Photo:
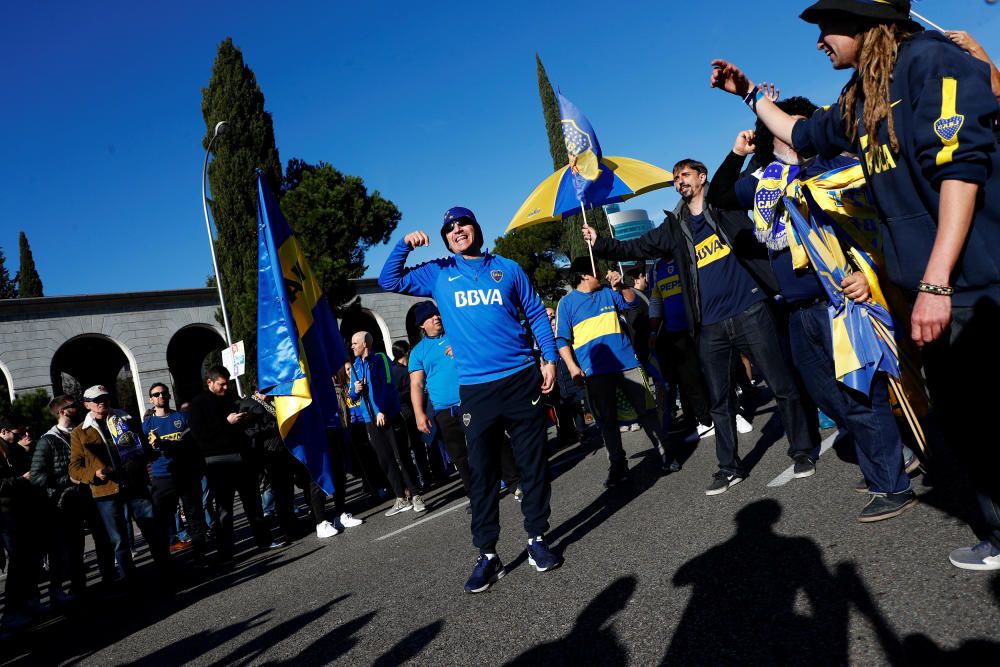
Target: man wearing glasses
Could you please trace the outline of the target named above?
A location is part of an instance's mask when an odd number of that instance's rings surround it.
[[[193,544],[195,556],[200,559],[206,551],[206,541],[207,527],[205,523],[202,501],[201,474],[201,460],[191,436],[186,413],[170,410],[170,392],[164,383],[154,383],[149,390],[149,399],[154,412],[142,422],[143,430],[155,457],[151,465],[152,479],[152,499],[156,512],[167,524],[168,534],[176,538],[176,531],[171,529],[179,499],[183,506],[189,536]],[[178,551],[187,546],[180,542],[175,543],[171,540],[170,551]]]

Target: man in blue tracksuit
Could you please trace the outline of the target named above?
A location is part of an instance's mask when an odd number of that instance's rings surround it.
[[[404,268],[410,250],[431,243],[423,231],[412,232],[399,242],[385,262],[378,282],[384,290],[435,298],[453,350],[460,384],[460,398],[469,456],[473,543],[481,551],[465,590],[473,594],[484,591],[507,572],[495,551],[499,533],[499,509],[500,449],[507,429],[522,482],[524,526],[529,536],[528,559],[540,572],[558,567],[563,560],[549,549],[544,540],[550,513],[550,490],[545,470],[546,414],[542,396],[554,387],[557,356],[553,334],[543,305],[524,272],[514,261],[482,251],[483,233],[473,213],[468,208],[454,207],[446,211],[440,235],[453,255],[408,269]],[[519,310],[523,311],[542,356],[541,373],[528,333],[520,323]]]
[[[369,440],[396,498],[394,505],[384,515],[391,516],[411,509],[419,513],[426,509],[421,497],[413,493],[416,488],[400,458],[398,447],[393,434],[391,420],[400,413],[399,395],[393,383],[389,361],[386,354],[372,351],[373,338],[370,333],[362,331],[353,334],[351,344],[352,352],[356,355],[351,367],[349,393],[351,400],[360,400],[360,406]]]
[[[996,408],[996,393],[984,389],[970,375],[992,379],[1000,373],[996,342],[1000,336],[1000,206],[1000,156],[992,130],[999,107],[991,89],[989,68],[938,33],[926,32],[909,17],[909,0],[820,0],[804,10],[800,18],[821,28],[817,46],[828,55],[834,69],[856,70],[835,105],[804,120],[788,114],[770,102],[740,69],[722,59],[714,61],[711,85],[741,97],[776,136],[804,157],[831,156],[847,151],[858,154],[880,216],[888,279],[910,295],[910,337],[924,349],[925,369],[935,414],[950,431],[949,442],[964,459],[989,531],[980,543],[952,551],[950,560],[957,568],[1000,571],[1000,454],[991,417]]]

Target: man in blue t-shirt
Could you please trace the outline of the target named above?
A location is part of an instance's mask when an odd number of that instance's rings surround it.
[[[186,413],[172,410],[169,404],[171,393],[165,384],[157,382],[150,387],[148,393],[153,413],[142,422],[142,428],[149,444],[156,456],[151,463],[152,481],[152,500],[156,514],[166,525],[169,535],[176,539],[175,517],[178,501],[182,504],[190,538],[197,557],[201,557],[207,550],[207,528],[202,500],[202,467],[200,454],[191,436]],[[170,551],[177,551],[187,546],[170,539]]]
[[[717,210],[704,202],[709,173],[703,163],[688,158],[677,163],[673,171],[675,188],[682,197],[676,216],[668,213],[666,222],[637,239],[624,242],[599,237],[589,225],[583,228],[584,239],[594,244],[594,254],[610,259],[673,257],[681,274],[681,285],[689,329],[695,336],[710,395],[719,467],[705,493],[709,495],[722,494],[747,476],[737,452],[734,361],[739,353],[746,354],[763,374],[776,399],[789,442],[788,454],[794,461],[794,477],[803,478],[816,473],[812,453],[819,436],[810,430],[796,383],[781,349],[774,317],[766,301],[779,288],[765,250],[761,249],[750,230],[742,230],[738,236],[730,231],[741,224],[732,217],[746,217],[744,212]]]
[[[495,550],[500,531],[498,497],[500,474],[500,450],[508,430],[520,478],[525,529],[528,534],[528,561],[541,572],[557,568],[563,560],[549,549],[544,539],[550,513],[550,495],[545,456],[547,413],[541,396],[555,385],[556,348],[543,303],[518,263],[483,251],[484,236],[472,210],[455,206],[447,211],[439,234],[453,255],[405,269],[406,258],[413,248],[430,245],[429,237],[422,230],[410,233],[394,247],[384,265],[378,282],[384,290],[435,298],[453,350],[459,378],[461,406],[469,453],[473,543],[481,552],[464,590],[472,594],[484,591],[507,573]],[[541,369],[519,315],[522,310],[541,351]]]
[[[609,488],[627,479],[628,467],[617,421],[617,392],[619,388],[635,410],[644,431],[660,455],[664,471],[679,470],[679,464],[668,459],[664,446],[665,440],[655,415],[647,409],[648,387],[632,344],[622,329],[619,313],[636,307],[638,299],[633,289],[623,286],[621,275],[611,270],[607,275],[611,287],[604,287],[594,274],[589,258],[580,256],[570,265],[570,284],[574,289],[559,301],[557,308],[556,333],[557,346],[574,382],[586,384],[592,404],[600,417],[603,435],[610,463],[608,476],[603,485]]]
[[[429,396],[431,410],[445,446],[448,456],[458,471],[466,494],[470,492],[470,475],[468,461],[468,453],[461,416],[458,376],[450,344],[444,330],[439,312],[433,301],[419,303],[415,310],[415,324],[422,329],[425,337],[411,349],[409,358],[410,392],[417,427],[422,433],[430,434],[432,429],[431,420],[424,408],[424,390]]]

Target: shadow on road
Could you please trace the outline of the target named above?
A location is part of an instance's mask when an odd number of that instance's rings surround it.
[[[637,581],[635,576],[623,576],[614,581],[582,610],[569,634],[562,639],[537,646],[527,651],[507,664],[513,666],[558,665],[570,664],[583,665],[600,665],[604,667],[614,667],[628,664],[628,653],[613,626],[613,616],[623,610],[636,590]]]
[[[388,667],[403,664],[416,657],[422,650],[428,646],[441,631],[444,625],[444,620],[440,619],[412,632],[400,641],[373,663],[373,667]]]
[[[774,500],[766,499],[748,505],[736,514],[737,533],[734,537],[687,562],[679,568],[673,579],[675,586],[692,588],[691,598],[679,622],[663,660],[663,665],[842,665],[848,663],[847,602],[835,578],[824,564],[819,546],[809,538],[778,535],[772,530],[781,515],[781,506]]]

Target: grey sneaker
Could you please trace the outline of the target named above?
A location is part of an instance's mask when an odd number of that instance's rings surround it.
[[[713,480],[709,487],[705,491],[705,495],[717,495],[723,493],[733,486],[743,481],[743,477],[738,474],[729,473],[720,470],[713,475]]]
[[[950,554],[949,559],[954,566],[962,569],[988,571],[986,570],[1000,570],[1000,549],[992,545],[987,539],[973,546],[957,549]]]
[[[411,501],[412,507],[414,512],[421,512],[426,511],[426,507],[420,495],[415,495],[411,497]]]
[[[815,462],[807,455],[801,454],[794,457],[793,476],[795,478],[804,478],[814,475],[816,471]]]
[[[413,507],[412,503],[404,498],[397,498],[394,504],[384,515],[388,517],[412,509]]]
[[[879,521],[896,517],[916,506],[919,502],[914,492],[911,489],[900,493],[871,493],[869,501],[858,517],[858,521],[863,523]]]

